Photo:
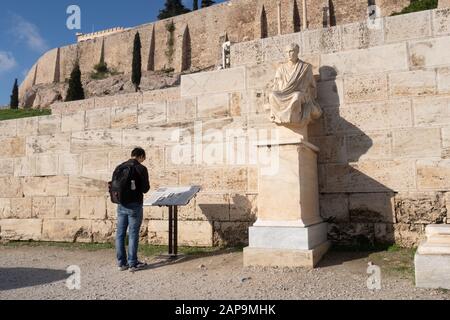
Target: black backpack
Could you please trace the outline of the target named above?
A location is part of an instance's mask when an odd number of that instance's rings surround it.
[[[134,164],[130,164],[129,162],[121,165],[114,170],[112,181],[108,183],[110,196],[112,203],[118,204],[122,204],[124,198],[124,194],[131,190],[131,181],[133,178],[135,169]]]

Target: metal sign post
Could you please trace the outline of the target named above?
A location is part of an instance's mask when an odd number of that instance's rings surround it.
[[[188,205],[189,203],[202,188],[199,186],[191,186],[189,187],[175,187],[171,188],[169,187],[161,188],[154,192],[149,199],[144,202],[144,206],[149,206],[168,207],[169,211],[169,250],[169,257],[174,258],[178,257],[178,207]]]

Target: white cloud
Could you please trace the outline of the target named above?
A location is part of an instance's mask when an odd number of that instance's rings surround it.
[[[17,63],[14,57],[10,52],[0,51],[0,73],[8,71],[14,68],[17,64]]]
[[[39,53],[42,53],[50,49],[45,40],[41,35],[37,26],[20,16],[16,14],[10,13],[12,23],[10,31],[18,41],[23,42],[31,49]]]

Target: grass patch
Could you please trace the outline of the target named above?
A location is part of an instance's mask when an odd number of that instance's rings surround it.
[[[115,250],[115,245],[111,243],[76,243],[54,242],[32,242],[34,241],[26,242],[12,241],[3,244],[4,247],[10,248],[33,247],[46,247],[61,248],[71,250],[84,250],[92,252],[103,250]],[[178,253],[190,256],[202,256],[209,255],[225,251],[230,252],[238,252],[243,249],[240,247],[228,248],[226,249],[218,247],[209,247],[205,248],[201,247],[178,247]],[[151,257],[163,254],[167,254],[168,250],[168,246],[159,246],[144,244],[139,244],[139,254],[146,257]]]
[[[4,110],[0,110],[0,121],[5,120],[17,119],[22,118],[41,116],[50,115],[52,110],[48,109],[42,109],[44,110],[36,109],[20,109],[16,110],[10,109],[2,109]]]
[[[369,259],[375,264],[381,267],[382,272],[388,275],[404,278],[414,281],[415,275],[414,258],[417,248],[402,248],[395,245],[390,247],[385,251],[376,252],[369,255]]]

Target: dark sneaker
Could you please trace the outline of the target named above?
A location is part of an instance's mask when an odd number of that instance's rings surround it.
[[[148,264],[143,262],[138,262],[136,265],[129,268],[129,271],[132,272],[138,271],[143,269],[147,267]]]
[[[118,268],[118,271],[125,271],[129,269],[129,266],[127,265],[123,266],[119,266]]]

